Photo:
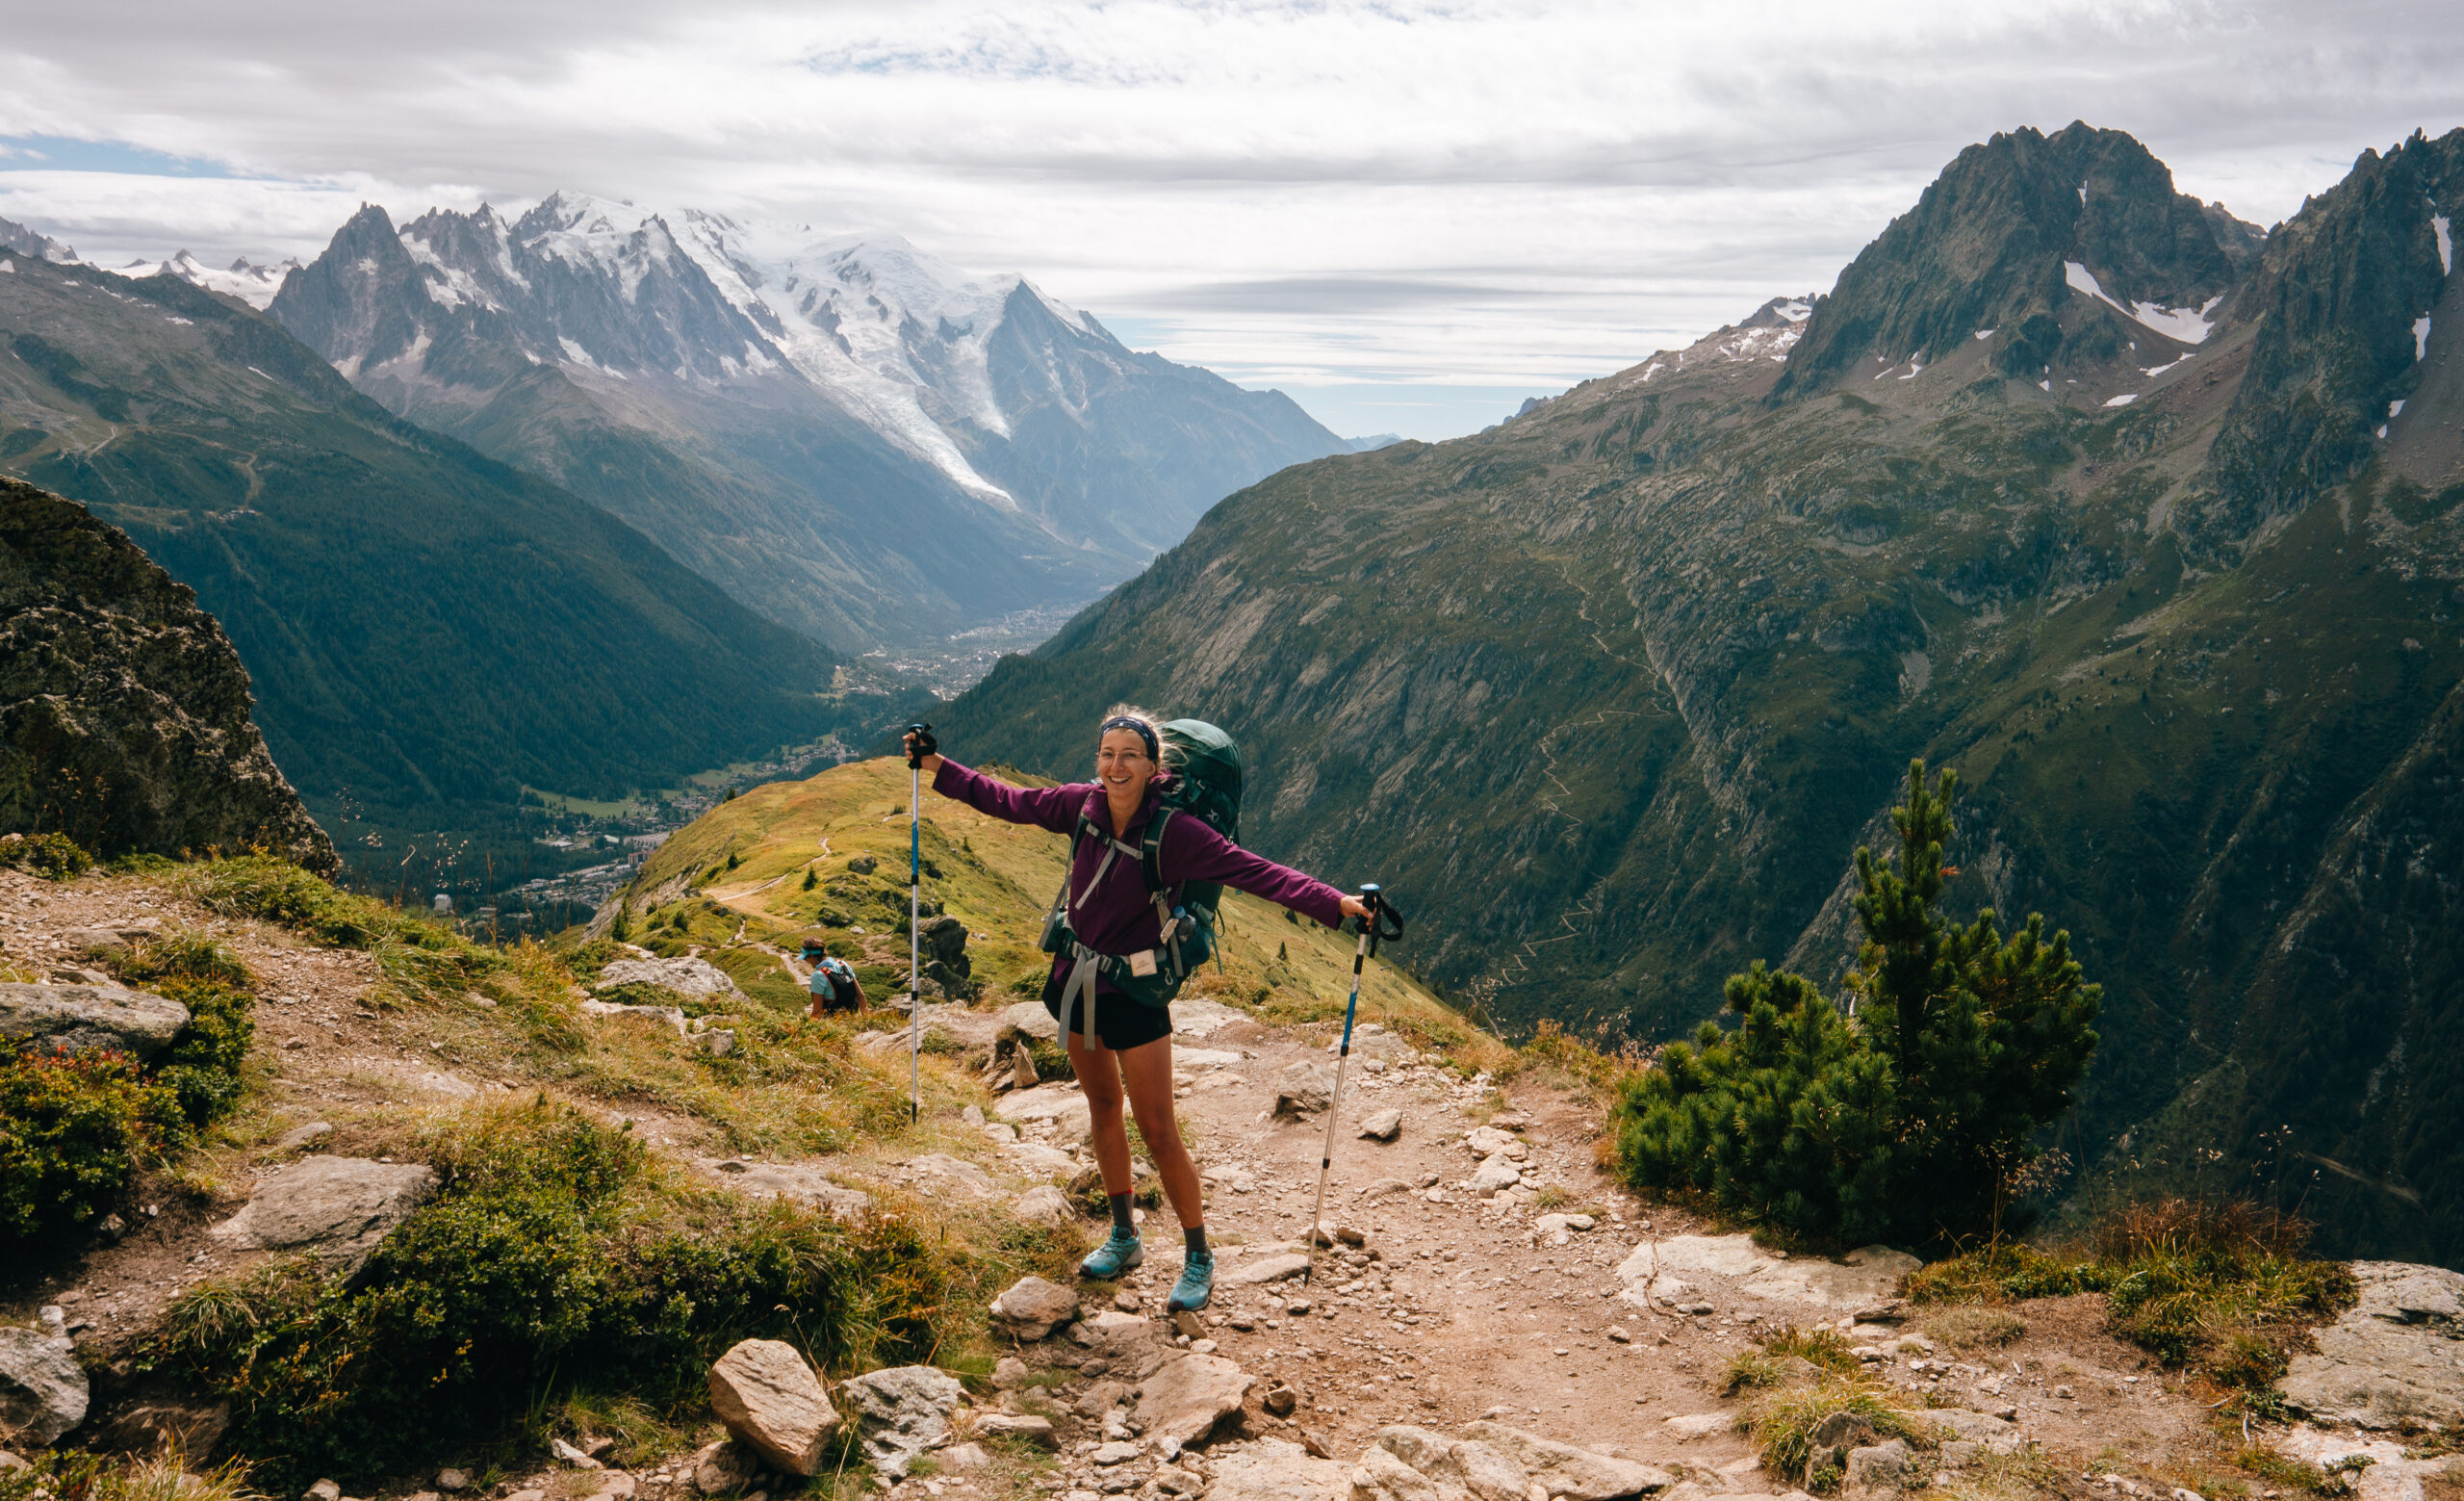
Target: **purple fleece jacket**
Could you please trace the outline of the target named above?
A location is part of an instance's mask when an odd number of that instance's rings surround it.
[[[1342,922],[1341,893],[1326,884],[1240,848],[1194,816],[1179,815],[1166,827],[1158,858],[1162,876],[1172,885],[1191,880],[1217,882],[1285,906],[1330,928]],[[1076,850],[1070,876],[1071,889],[1080,893],[1071,925],[1082,943],[1102,953],[1124,955],[1155,947],[1161,932],[1155,910],[1135,860],[1117,858],[1098,890],[1084,890],[1101,862],[1104,846],[1091,839]],[[934,790],[1001,819],[1073,836],[1082,811],[1091,811],[1098,828],[1111,829],[1100,787],[1075,783],[1048,789],[1015,789],[944,758],[933,782]],[[1151,793],[1123,837],[1125,842],[1139,843],[1156,804]],[[1099,981],[1102,992],[1115,988]]]

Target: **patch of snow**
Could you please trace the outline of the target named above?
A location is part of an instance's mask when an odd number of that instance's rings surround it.
[[[1810,317],[1812,310],[1810,304],[1800,299],[1791,299],[1779,305],[1775,310],[1779,315],[1792,323],[1803,323]]]
[[[2065,261],[2066,282],[2071,289],[2093,298],[2154,331],[2185,344],[2202,344],[2214,327],[2208,317],[2222,299],[2221,293],[2197,308],[2166,308],[2156,303],[2141,301],[2127,307],[2104,292],[2096,278],[2081,262]]]
[[[2405,401],[2401,399],[2391,401],[2389,407],[2388,416],[2391,421],[2395,418],[2400,416],[2405,404]]]
[[[235,260],[229,268],[218,270],[202,263],[185,247],[162,262],[132,261],[119,273],[136,279],[165,273],[204,289],[237,297],[258,310],[268,307],[291,270],[298,268],[296,259],[288,259],[276,266],[254,266],[244,257]]]
[[[1990,338],[1998,330],[1995,328],[1983,328],[1975,331],[1974,338],[1980,342]]]
[[[2194,358],[2194,354],[2186,353],[2164,365],[2143,369],[2143,373],[2151,377],[2160,375]]]
[[[1912,358],[1909,363],[1909,372],[1897,378],[1904,381],[1915,378],[1925,367],[1919,361],[1920,357]]]
[[[13,260],[5,257],[0,257],[0,273],[15,273],[15,269]]]
[[[2426,358],[2426,342],[2432,326],[2431,317],[2426,314],[2415,321],[2412,327],[2416,343],[2416,362]]]
[[[2080,202],[2084,205],[2087,200],[2087,190],[2084,183],[2076,190],[2078,194]]]
[[[262,378],[270,381],[274,378],[253,365],[244,366],[250,373],[256,375]]]
[[[2443,216],[2433,216],[2432,224],[2441,263],[2443,275],[2451,273],[2453,251],[2450,220]]]
[[[2387,438],[2389,429],[2386,425],[2381,425],[2376,430],[2376,437],[2382,441]]]
[[[2050,389],[2050,383],[2049,378],[2040,381],[2040,388],[2049,393]]]
[[[2124,393],[2112,398],[2103,402],[2104,406],[2110,408],[2126,406],[2137,400],[2137,393]]]

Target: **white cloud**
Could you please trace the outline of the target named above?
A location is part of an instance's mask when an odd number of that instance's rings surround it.
[[[362,196],[397,211],[525,201],[561,185],[651,201],[789,215],[835,229],[889,228],[963,266],[1015,271],[1182,357],[1299,395],[1379,386],[1551,390],[1691,338],[1777,294],[1827,288],[1838,268],[1962,146],[2000,128],[2087,120],[2134,131],[2173,166],[2184,188],[2270,222],[2340,176],[2357,150],[2464,118],[2464,29],[2447,10],[2387,0],[2335,6],[2145,0],[1704,4],[1326,3],[672,4],[347,6],[282,0],[232,12],[167,3],[56,8],[0,37],[0,137],[64,136],[226,164],[229,179],[0,168],[0,215],[29,220],[94,256],[311,254]]]

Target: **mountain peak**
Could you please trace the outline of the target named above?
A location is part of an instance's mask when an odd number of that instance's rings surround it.
[[[2206,337],[2205,312],[2233,283],[2247,255],[2247,227],[2175,189],[2169,169],[2130,135],[2075,122],[2048,136],[2025,126],[1966,148],[1842,273],[1832,294],[1818,300],[1774,400],[1822,390],[1861,360],[1926,362],[1974,339],[1988,342],[1996,369],[2034,378],[2057,363],[2109,360],[2144,331],[2191,345]],[[2218,214],[2234,250],[2220,243]]]
[[[72,247],[7,219],[0,219],[0,251],[13,251],[40,260],[61,264],[74,262],[77,258]]]

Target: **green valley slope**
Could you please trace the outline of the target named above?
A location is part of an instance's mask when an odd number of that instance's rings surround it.
[[[1222,504],[1191,538],[1029,659],[1013,659],[942,715],[951,753],[1074,770],[1102,707],[1123,697],[1221,721],[1252,751],[1250,841],[1342,880],[1384,879],[1425,922],[1413,960],[1438,988],[1523,1027],[1544,1017],[1648,1040],[1681,1032],[1717,1008],[1721,977],[1762,955],[1834,982],[1849,959],[1848,856],[1877,837],[1912,755],[1962,769],[1956,908],[2046,913],[2107,989],[2103,1051],[2061,1143],[2085,1168],[2083,1198],[2121,1185],[2246,1187],[2304,1196],[2336,1246],[2451,1261],[2464,1256],[2464,1157],[2446,1129],[2464,1083],[2464,350],[2448,325],[2445,222],[2464,194],[2464,133],[2370,157],[2251,256],[2247,229],[2173,193],[2166,170],[2126,137],[2075,126],[2049,138],[2020,131],[1971,150],[1810,311],[1779,311],[1569,393],[1486,434],[1297,466]]]
[[[831,653],[745,610],[622,522],[559,489],[387,415],[269,319],[167,275],[139,281],[16,257],[0,293],[0,469],[73,499],[127,531],[223,624],[255,684],[257,719],[279,763],[322,814],[343,799],[414,820],[448,809],[511,805],[524,786],[601,798],[818,738],[851,721]]]

